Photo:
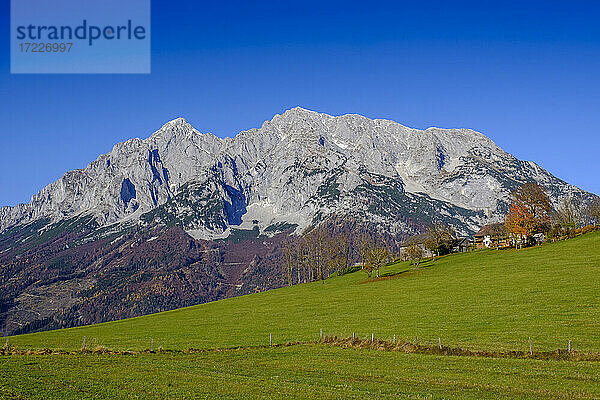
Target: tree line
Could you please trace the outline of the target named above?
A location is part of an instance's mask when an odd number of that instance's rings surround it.
[[[358,232],[330,232],[325,226],[321,225],[304,232],[301,236],[290,236],[283,242],[282,246],[285,269],[285,281],[289,285],[321,280],[322,281],[333,274],[341,275],[359,270],[365,271],[368,277],[379,278],[382,267],[402,256],[411,260],[417,266],[425,256],[425,248],[433,255],[433,261],[438,257],[451,252],[452,246],[455,240],[455,233],[450,227],[442,223],[433,223],[428,226],[424,235],[420,235],[420,242],[410,237],[401,247],[389,242],[394,240],[365,230]]]
[[[330,232],[322,225],[321,225],[304,232],[300,237],[290,236],[282,244],[285,269],[285,278],[288,285],[321,280],[322,281],[333,274],[341,275],[361,269],[365,270],[369,277],[374,276],[379,277],[380,269],[392,260],[392,252],[389,245],[383,237],[366,231],[357,233],[341,232]]]

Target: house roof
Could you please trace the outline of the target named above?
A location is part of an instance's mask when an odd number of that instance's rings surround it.
[[[504,224],[502,223],[495,223],[491,224],[487,224],[482,227],[475,235],[475,237],[493,236],[495,235],[502,234],[506,234],[507,230]]]
[[[465,237],[461,238],[458,238],[453,241],[453,246],[467,245],[471,243],[470,242],[469,238]]]
[[[411,245],[412,244],[424,244],[427,240],[428,236],[425,232],[420,234],[414,235],[405,239],[401,244],[401,247],[406,247]]]

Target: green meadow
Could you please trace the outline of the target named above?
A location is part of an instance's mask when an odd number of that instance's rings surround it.
[[[295,345],[297,346],[217,351],[194,354],[93,355],[27,356],[4,357],[0,359],[0,397],[11,399],[79,399],[83,398],[116,399],[325,399],[495,399],[501,398],[526,399],[581,399],[600,398],[600,363],[442,356],[396,353],[371,350],[356,350],[318,345]]]
[[[531,336],[534,352],[565,349],[570,339],[574,351],[600,353],[600,233],[591,233],[571,240],[522,250],[489,250],[446,256],[415,269],[403,261],[384,268],[380,279],[368,279],[363,271],[324,280],[142,317],[84,327],[9,337],[9,344],[15,349],[79,350],[85,336],[87,349],[103,346],[116,351],[140,351],[151,348],[168,350],[155,353],[128,354],[96,354],[88,353],[0,356],[0,397],[11,399],[145,398],[304,399],[369,399],[392,398],[431,399],[539,398],[544,399],[600,398],[600,361],[586,361],[434,355],[336,347],[317,342],[322,328],[324,335],[371,337],[413,342],[416,336],[419,344],[437,345],[439,338],[445,346],[494,351],[516,350],[528,351]],[[268,346],[270,333],[274,343],[303,342],[288,346]],[[190,349],[214,349],[200,352],[168,352]]]

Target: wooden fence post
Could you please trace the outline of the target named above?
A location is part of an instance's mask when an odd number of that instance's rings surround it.
[[[152,337],[151,342],[151,352],[154,352],[154,340]]]
[[[371,336],[371,340],[373,343],[374,339],[374,335],[372,332]]]
[[[571,353],[571,340],[569,340],[568,343],[568,352]]]
[[[355,339],[355,332],[353,332],[352,335],[352,339]]]
[[[442,348],[441,339],[439,336],[438,340],[439,344],[439,348],[441,351]]]
[[[393,342],[395,345],[396,341],[396,336],[394,333],[393,338]]]
[[[269,336],[269,345],[272,346],[272,333],[270,333]]]
[[[417,345],[417,336],[415,336],[414,343],[415,348]]]
[[[323,330],[324,329],[320,328],[320,338],[322,341],[323,337]]]
[[[532,346],[532,341],[530,336],[529,339],[529,343],[530,355],[533,355]]]

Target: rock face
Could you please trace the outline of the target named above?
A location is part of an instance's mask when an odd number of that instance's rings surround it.
[[[332,116],[295,107],[265,123],[260,128],[242,132],[234,138],[220,139],[211,134],[201,134],[181,118],[169,122],[145,140],[133,139],[116,145],[110,153],[101,156],[82,170],[71,171],[33,196],[30,204],[0,208],[0,230],[46,218],[53,222],[82,215],[91,215],[100,226],[126,220],[147,222],[153,219],[181,226],[195,238],[210,239],[227,237],[233,227],[249,229],[258,224],[260,232],[281,223],[297,225],[298,231],[331,215],[344,215],[375,222],[383,228],[396,232],[412,232],[438,214],[462,234],[471,233],[484,222],[501,218],[506,211],[509,192],[524,182],[537,182],[547,188],[553,200],[566,195],[586,198],[589,194],[556,178],[534,163],[521,161],[502,150],[483,134],[467,129],[412,129],[389,120],[373,120],[357,115]]]
[[[145,140],[133,139],[119,144],[81,170],[71,171],[33,196],[30,204],[0,208],[0,327],[3,332],[18,333],[95,323],[157,312],[285,285],[283,247],[290,234],[320,223],[351,234],[366,229],[377,232],[393,249],[403,237],[422,231],[427,223],[439,218],[463,235],[472,233],[485,223],[502,218],[507,210],[509,193],[524,182],[536,182],[544,186],[556,203],[563,196],[574,196],[585,202],[594,196],[556,178],[534,163],[521,161],[506,153],[485,136],[472,130],[412,129],[388,120],[372,120],[358,115],[330,116],[296,107],[264,123],[261,128],[242,132],[234,138],[220,139],[210,134],[201,134],[182,119],[169,122]]]

